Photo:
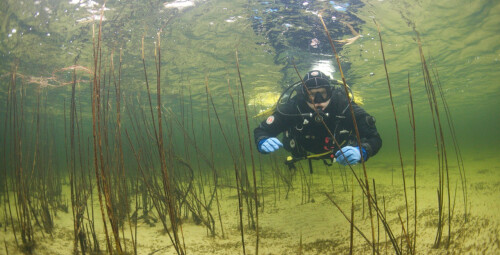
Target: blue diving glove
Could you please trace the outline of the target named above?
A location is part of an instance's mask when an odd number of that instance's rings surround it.
[[[258,146],[259,151],[262,153],[268,153],[273,152],[277,150],[284,145],[275,137],[269,137],[271,138],[266,138],[259,141]]]
[[[342,150],[337,151],[335,155],[336,159],[337,162],[342,165],[348,165],[348,163],[352,165],[360,162],[361,160],[361,154],[359,148],[360,147],[346,146],[342,148],[340,149]],[[367,154],[366,149],[362,148],[364,161],[365,160],[367,159]]]

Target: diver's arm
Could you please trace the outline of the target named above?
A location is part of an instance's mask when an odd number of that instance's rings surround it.
[[[285,130],[286,126],[282,123],[285,122],[281,119],[284,117],[278,114],[274,113],[271,115],[265,120],[260,123],[259,126],[254,129],[254,137],[256,145],[259,146],[259,142],[264,139],[270,138],[271,137],[275,137]]]
[[[382,145],[382,140],[377,130],[375,123],[375,118],[367,113],[364,109],[359,106],[355,104],[353,106],[361,142],[361,147],[365,149],[367,153],[367,159],[377,154],[380,149]]]
[[[294,121],[296,117],[292,114],[289,113],[297,108],[290,104],[282,108],[282,111],[276,111],[265,120],[261,122],[259,126],[254,129],[254,139],[258,150],[262,153],[261,147],[265,140],[269,138],[275,138],[281,133],[285,131],[288,127],[292,126]]]
[[[276,110],[272,114],[259,124],[259,126],[254,129],[254,139],[257,146],[262,139],[271,137],[275,137],[286,130],[288,127],[292,126],[296,119],[298,110],[296,102],[293,101],[282,105],[277,106]]]

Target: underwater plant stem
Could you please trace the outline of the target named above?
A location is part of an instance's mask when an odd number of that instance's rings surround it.
[[[382,55],[386,77],[391,104],[395,123],[396,135],[397,142],[401,168],[402,174],[403,185],[405,201],[406,211],[406,217],[407,225],[406,229],[409,229],[409,218],[408,199],[407,194],[406,181],[404,167],[402,156],[399,129],[398,121],[393,98],[389,75],[388,72],[383,44],[380,27],[374,18],[373,20],[376,25],[379,37],[381,53]],[[409,243],[410,247],[411,250],[411,243]]]
[[[224,237],[224,233],[221,215],[220,210],[220,204],[218,192],[218,174],[215,165],[213,146],[212,130],[209,99],[212,100],[212,98],[209,91],[208,84],[208,75],[206,75],[205,78],[206,97],[207,103],[207,114],[208,122],[209,136],[210,146],[211,162],[211,167],[213,171],[214,185],[214,192],[216,200],[218,213],[221,229],[222,237]],[[219,119],[212,101],[212,105],[217,116],[218,121]],[[222,127],[220,127],[221,129],[222,131]],[[220,120],[219,123],[220,125]]]
[[[375,243],[377,247],[376,248],[378,254],[380,247],[380,217],[378,213],[377,216],[377,239],[376,243]],[[375,207],[379,208],[378,200],[377,195],[375,180],[376,179],[372,179],[373,185],[373,191],[375,202]]]
[[[318,15],[329,40],[330,45],[334,53],[339,69],[343,83],[343,86],[345,91],[351,114],[354,128],[358,145],[360,151],[362,151],[359,131],[356,120],[353,107],[350,99],[349,92],[343,71],[341,66],[340,59],[336,50],[332,39],[324,21],[321,15]],[[373,218],[372,205],[371,201],[368,197],[368,201],[371,226],[372,238],[372,245],[373,253],[375,253],[375,248],[374,244],[375,240],[375,235]],[[365,179],[365,187],[367,195],[371,198],[370,192],[369,183],[365,164],[363,156],[361,158],[361,162]]]
[[[413,101],[413,97],[410,84],[410,76],[408,71],[408,86],[410,102],[409,116],[410,120],[410,124],[412,129],[413,139],[413,154],[414,172],[413,176],[414,180],[414,225],[413,254],[417,254],[416,251],[417,229],[417,218],[418,220],[417,214],[418,210],[417,209],[417,175],[416,177],[417,171],[417,148],[416,129],[414,109]]]
[[[236,164],[237,162],[234,152],[231,148],[228,138],[224,131],[218,114],[211,94],[209,89],[208,88],[208,82],[206,87],[208,96],[209,96],[212,107],[216,116],[220,130],[222,134],[227,147],[229,151],[234,164],[235,171],[238,173]],[[239,175],[237,173],[236,177],[236,182],[238,195],[239,201],[239,205],[241,208],[241,197],[240,188],[238,180],[239,180]],[[237,210],[240,212],[240,217],[241,215],[241,210]],[[222,233],[224,237],[224,233],[222,229]],[[221,229],[222,227],[222,221],[221,223]]]
[[[401,250],[397,243],[397,241],[388,223],[385,216],[380,209],[376,205],[375,201],[369,190],[368,180],[364,160],[362,160],[363,171],[365,179],[364,182],[359,178],[354,170],[350,164],[348,165],[353,175],[358,183],[364,194],[368,200],[370,211],[370,216],[371,214],[372,204],[376,212],[380,217],[386,233],[388,235],[393,247],[396,254],[402,254]],[[341,69],[340,61],[335,49],[333,42],[324,22],[321,16],[319,16],[329,40],[331,46],[335,54],[336,59],[342,76],[344,88],[346,91],[347,96],[349,95],[347,85]],[[371,223],[372,237],[374,240],[374,230],[373,217],[371,216],[370,219]],[[353,111],[351,102],[352,101],[348,100],[351,111],[351,115],[353,115]],[[331,133],[329,132],[332,137],[335,144],[340,147],[338,143]],[[358,144],[360,139],[359,132],[356,132],[357,136]],[[374,245],[371,250],[374,254],[376,251]],[[357,130],[357,124],[353,123],[355,127],[355,130]],[[303,82],[301,77],[301,81]]]
[[[439,201],[439,210],[440,216],[438,224],[438,233],[436,237],[435,246],[439,248],[440,241],[442,234],[442,219],[444,196],[444,182],[447,186],[448,210],[448,231],[447,248],[450,244],[451,236],[451,222],[452,218],[451,209],[451,198],[449,178],[449,171],[446,147],[444,138],[444,134],[440,118],[439,108],[436,94],[432,80],[423,51],[419,33],[418,33],[414,27],[414,32],[416,33],[419,50],[426,89],[431,110],[432,113],[435,130],[436,141],[438,153],[438,160],[441,151],[442,158],[439,162],[440,166],[444,164],[444,168],[440,167],[440,174],[439,176],[440,180],[438,192],[440,196]],[[435,127],[435,121],[437,121],[438,129]],[[437,131],[439,129],[439,138]],[[446,173],[446,181],[444,178]]]
[[[15,97],[15,85],[17,65],[13,71],[10,78],[8,88],[8,95],[6,103],[7,107],[5,113],[6,111],[4,126],[4,156],[7,152],[7,133],[8,122],[14,124],[15,118],[12,117],[15,115],[15,106],[13,105],[13,101],[11,97]],[[5,183],[6,197],[6,201],[8,206],[10,222],[14,236],[14,241],[15,239],[16,246],[19,246],[18,238],[17,237],[17,233],[14,222],[11,205],[10,196],[7,173],[7,167],[4,168]],[[15,177],[11,176],[11,181]],[[15,197],[15,191],[14,194]],[[8,157],[3,157],[6,158]]]
[[[437,70],[435,71],[435,77],[443,105],[444,110],[445,108],[445,113],[448,123],[448,125],[452,139],[454,147],[457,160],[457,164],[459,171],[461,182],[463,198],[464,208],[464,221],[468,223],[468,203],[467,184],[467,180],[462,156],[455,130],[454,123],[443,91]]]
[[[373,246],[373,245],[366,235],[357,227],[351,219],[352,218],[349,218],[335,201],[328,193],[324,193],[326,196],[332,203],[341,213],[344,217],[351,225],[363,238],[367,243],[369,246]]]
[[[129,135],[127,129],[125,129],[125,132],[131,148],[134,155],[138,164],[138,168],[140,173],[141,173],[144,183],[144,184],[149,192],[153,197],[152,202],[153,200],[153,205],[158,212],[160,214],[162,210],[161,207],[157,201],[157,200],[159,200],[154,198],[156,196],[160,197],[155,193],[158,193],[153,186],[153,184],[148,181],[148,177],[142,167],[140,153],[136,151],[136,150],[133,145]],[[164,217],[159,217],[164,229],[171,240],[173,240],[173,239],[164,219]],[[137,132],[135,132],[136,138],[137,136]]]
[[[240,172],[237,166],[236,162],[235,161],[234,167],[236,183],[238,199],[238,203],[239,221],[240,229],[242,244],[243,254],[246,255],[245,240],[244,236],[243,215],[243,208],[242,195],[240,191],[243,187],[240,188],[241,181]],[[236,112],[234,99],[232,94],[230,84],[228,78],[228,91],[232,104],[233,112],[235,123],[236,130],[238,137],[240,152],[242,152],[243,151],[242,146],[239,128],[239,125],[237,116]],[[243,156],[243,161],[245,157]]]
[[[118,161],[119,159],[118,168],[118,173],[120,181],[121,189],[118,190],[119,194],[124,196],[125,200],[125,209],[130,230],[131,240],[135,254],[137,253],[136,241],[137,235],[134,235],[131,222],[129,201],[128,192],[127,182],[125,174],[124,158],[122,141],[121,108],[121,87],[122,65],[122,50],[120,47],[119,57],[118,80],[116,84],[116,77],[114,77],[115,85],[116,99],[116,115],[117,131],[116,135],[118,150]],[[126,243],[124,239],[124,246]],[[124,234],[122,228],[122,234]],[[114,71],[112,75],[114,76]]]
[[[408,234],[405,228],[405,225],[402,219],[400,214],[398,212],[398,215],[401,225],[403,233],[403,235],[407,243],[409,248],[409,252],[410,254],[414,254],[412,248],[412,244]]]
[[[238,172],[241,190],[241,194],[244,199],[247,206],[247,217],[249,226],[255,226],[254,222],[255,220],[253,212],[253,207],[248,195],[251,194],[250,189],[250,182],[248,176],[247,166],[247,162],[244,144],[242,136],[241,125],[241,104],[239,94],[239,90],[236,90],[236,94],[237,100],[235,101],[231,91],[230,85],[228,79],[228,87],[229,93],[231,100],[233,109],[233,113],[238,140],[238,144],[241,157],[241,161],[240,166],[237,170]],[[240,210],[243,210],[243,207],[240,207]]]
[[[198,199],[195,195],[194,198],[198,203],[198,206],[201,206],[205,210],[207,217],[206,223],[205,224],[211,233],[215,236],[215,222],[207,204],[205,192],[205,188],[201,188],[205,186],[205,185],[200,162],[200,157],[195,157],[196,159],[197,166],[200,179],[199,183],[201,191],[200,191],[202,198]],[[194,112],[193,105],[192,92],[190,83],[188,87],[189,91],[190,108],[191,116],[191,132],[193,139],[189,140],[190,138],[188,132],[183,128],[185,140],[190,144],[193,144],[197,155],[202,155],[199,150],[198,143],[196,136],[194,120]],[[201,209],[199,213],[201,215]],[[193,196],[195,193],[193,191]]]
[[[135,191],[135,210],[137,211],[139,207],[138,204],[139,198],[138,200],[139,182],[139,178],[136,178]],[[138,240],[137,236],[138,225],[137,220],[134,227],[134,232],[135,238],[133,242],[134,252],[135,255],[137,255],[137,246]]]
[[[157,67],[157,107],[158,129],[158,149],[161,162],[161,166],[163,175],[163,181],[165,192],[167,196],[167,208],[172,229],[174,239],[173,244],[178,254],[186,254],[181,243],[178,235],[178,231],[177,212],[174,199],[175,199],[175,194],[174,196],[169,173],[169,169],[167,169],[167,162],[166,162],[163,139],[162,115],[161,94],[161,46],[161,36],[161,30],[157,35],[158,38],[157,43],[157,54],[158,58]]]
[[[98,190],[99,200],[105,234],[106,238],[107,248],[110,254],[112,254],[112,248],[109,237],[105,215],[103,206],[101,185],[100,183],[102,179],[100,175],[99,167],[98,146],[98,138],[96,122],[97,122],[99,107],[99,95],[100,91],[99,87],[100,77],[98,79],[97,72],[101,70],[98,66],[98,61],[100,57],[101,26],[102,24],[102,14],[101,17],[101,23],[100,23],[97,41],[97,46],[95,40],[95,34],[93,30],[93,32],[94,65],[92,93],[92,113],[93,135],[94,161],[94,165],[96,177],[96,183]]]
[[[236,49],[235,53],[236,59],[236,63],[238,74],[239,81],[241,89],[242,95],[243,104],[245,113],[247,132],[250,152],[251,156],[252,170],[253,175],[254,193],[255,205],[256,227],[256,241],[255,254],[258,255],[259,245],[259,219],[258,214],[259,216],[258,209],[259,205],[257,185],[254,157],[252,146],[253,142],[250,133],[250,127],[247,108],[246,100],[244,90],[239,64],[238,52]]]
[[[14,86],[14,139],[15,143],[14,150],[16,156],[14,161],[18,164],[15,165],[16,175],[17,208],[18,207],[17,203],[20,203],[20,207],[18,211],[18,218],[21,230],[21,238],[24,244],[30,251],[33,247],[34,240],[35,242],[32,218],[30,211],[33,212],[33,216],[38,226],[39,224],[31,204],[30,199],[31,191],[29,183],[27,181],[29,177],[25,173],[23,162],[25,160],[23,152],[23,145],[25,142],[25,130],[24,105],[25,95],[21,92],[25,89],[22,82],[19,95],[20,97],[20,120],[17,116],[17,105],[16,86]],[[19,129],[17,129],[17,124],[19,124]],[[13,85],[16,85],[15,80],[14,81]]]
[[[354,240],[353,242],[354,236],[354,217],[355,213],[354,194],[354,188],[351,188],[351,209],[350,228],[350,243],[349,254],[351,255],[353,254],[353,250]],[[354,187],[354,180],[352,176],[351,179],[351,187]]]
[[[148,100],[150,108],[151,118],[153,123],[153,127],[155,135],[156,142],[158,143],[158,134],[156,126],[155,119],[153,111],[152,103],[149,85],[146,67],[144,55],[144,36],[142,37],[141,52],[144,73],[146,86],[148,96]]]
[[[76,90],[76,72],[74,69],[73,74],[73,79],[71,96],[70,113],[70,145],[69,173],[71,193],[71,201],[73,218],[74,238],[74,252],[77,253],[78,251],[78,242],[80,239],[80,248],[83,255],[86,251],[86,246],[84,242],[81,242],[80,233],[83,233],[81,224],[83,219],[83,211],[86,206],[83,205],[81,199],[81,188],[79,190],[76,175],[76,167],[75,128],[75,124],[77,120],[76,113],[75,88]],[[64,116],[66,116],[66,111],[64,111]],[[64,122],[66,125],[66,120]]]

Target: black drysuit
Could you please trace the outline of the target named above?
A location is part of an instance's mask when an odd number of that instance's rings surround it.
[[[330,151],[333,153],[326,156],[331,158],[339,149],[331,137],[323,122],[319,121],[318,114],[308,106],[303,96],[299,94],[291,99],[286,103],[278,105],[274,113],[261,123],[254,131],[254,139],[259,149],[259,142],[263,139],[277,136],[283,132],[283,136],[282,141],[285,149],[291,152],[294,157],[301,157],[310,154],[318,154]],[[352,116],[344,90],[337,86],[332,88],[332,96],[329,104],[320,115],[338,143],[342,147],[349,145],[353,146],[357,146],[356,134],[352,120]],[[376,154],[382,146],[382,141],[375,125],[375,119],[359,106],[353,102],[352,103],[360,136],[361,146],[367,151],[367,159]]]

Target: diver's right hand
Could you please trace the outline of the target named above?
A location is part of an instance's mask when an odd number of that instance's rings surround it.
[[[270,153],[275,151],[284,145],[278,139],[274,137],[269,137],[271,138],[266,138],[259,141],[259,145],[258,148],[261,153]]]

